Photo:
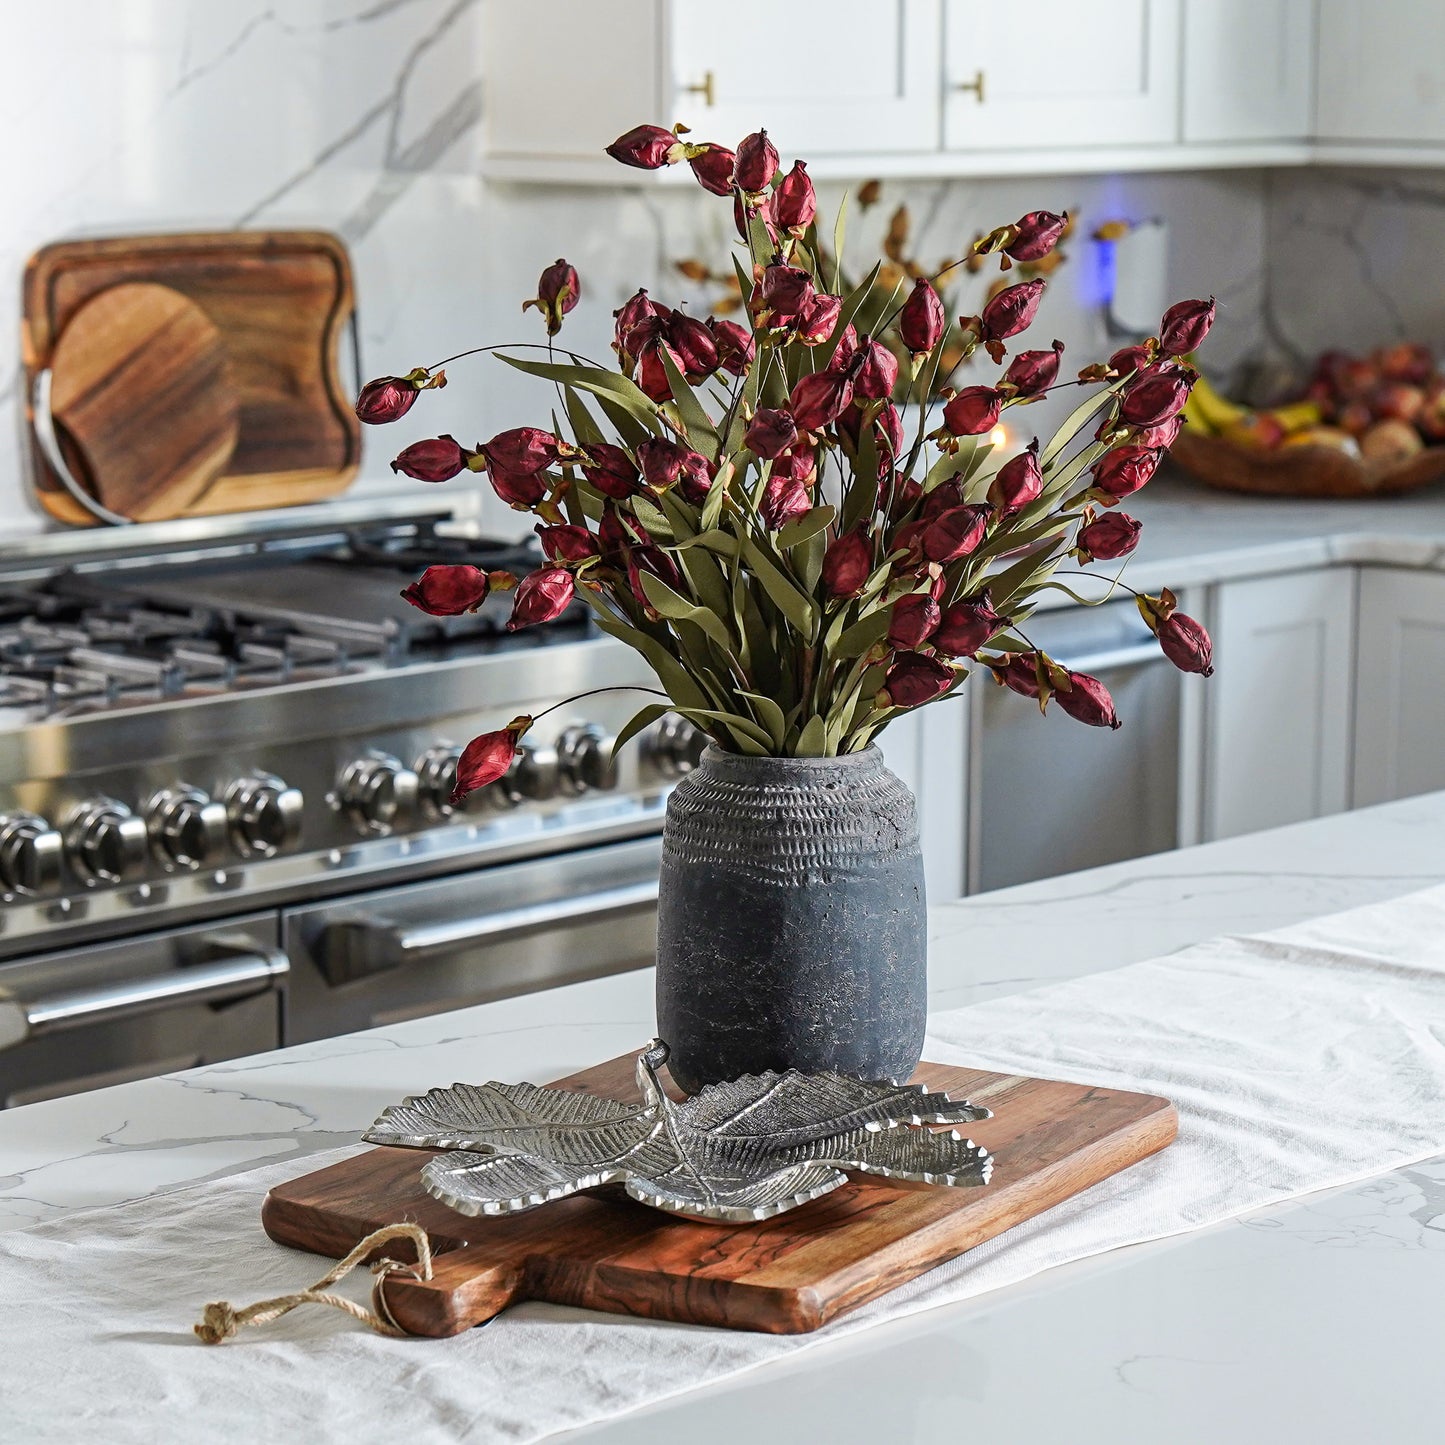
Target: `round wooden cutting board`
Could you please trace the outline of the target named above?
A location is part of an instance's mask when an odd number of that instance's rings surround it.
[[[98,293],[77,312],[60,334],[51,359],[53,416],[82,459],[85,478],[97,499],[111,511],[140,522],[167,519],[183,514],[223,471],[237,445],[240,407],[221,333],[196,303],[166,285],[127,282]]]

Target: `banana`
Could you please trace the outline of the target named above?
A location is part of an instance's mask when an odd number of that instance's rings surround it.
[[[1186,410],[1190,412],[1190,423],[1201,423],[1201,430],[1219,432],[1243,420],[1250,414],[1249,410],[1223,397],[1201,372],[1195,381]]]

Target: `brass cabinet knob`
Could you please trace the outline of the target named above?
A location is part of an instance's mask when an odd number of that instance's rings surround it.
[[[974,95],[978,104],[984,104],[986,100],[986,77],[983,69],[978,69],[971,80],[955,82],[952,88],[958,93],[970,93]]]

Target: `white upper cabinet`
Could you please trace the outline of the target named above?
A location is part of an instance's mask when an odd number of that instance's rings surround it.
[[[796,156],[930,151],[939,145],[939,92],[937,68],[938,0],[726,0],[674,0],[669,7],[671,103],[663,108],[668,124],[677,119],[691,127],[697,139],[710,139],[731,147],[761,125],[767,128],[789,164]]]
[[[1322,141],[1390,143],[1407,146],[1438,146],[1445,141],[1445,5],[1436,0],[1319,0],[1317,134]]]
[[[1024,7],[1009,7],[992,0],[944,0],[944,145],[952,150],[1043,149],[1067,151],[1077,147],[1165,145],[1177,141],[1181,60],[1181,0],[1033,0]]]
[[[1278,140],[1304,140],[1312,132],[1313,10],[1305,0],[1186,0],[1184,15],[1183,139],[1187,143],[1213,144]]]

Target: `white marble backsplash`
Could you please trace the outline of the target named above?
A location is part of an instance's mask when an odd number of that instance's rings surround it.
[[[7,205],[0,219],[0,266],[12,279],[0,292],[0,335],[16,335],[19,272],[33,249],[59,237],[170,229],[315,226],[336,230],[353,249],[366,371],[403,370],[479,343],[540,338],[537,317],[519,312],[542,266],[564,253],[580,270],[586,294],[563,337],[583,353],[606,356],[611,311],[639,285],[700,308],[708,296],[671,270],[672,259],[699,254],[723,267],[731,228],[728,204],[691,189],[622,184],[616,189],[488,185],[479,175],[486,101],[481,75],[482,5],[502,0],[56,0],[43,8],[2,0],[12,15],[0,63]],[[849,225],[854,264],[871,261],[892,208],[906,201],[914,220],[914,251],[925,263],[954,255],[979,230],[1039,207],[1077,211],[1082,223],[1037,327],[1041,346],[1058,335],[1081,362],[1113,347],[1100,304],[1102,256],[1085,235],[1104,218],[1168,218],[1172,294],[1218,293],[1222,316],[1209,350],[1222,367],[1255,349],[1266,334],[1266,278],[1277,292],[1268,314],[1277,332],[1310,349],[1338,338],[1331,325],[1341,306],[1358,309],[1372,335],[1412,329],[1410,288],[1387,267],[1401,247],[1363,246],[1361,238],[1388,238],[1393,218],[1429,213],[1412,192],[1345,188],[1360,212],[1337,213],[1332,179],[1308,177],[1289,183],[1253,172],[887,183],[881,204]],[[513,423],[547,420],[551,399],[536,385],[484,357],[455,367],[447,392],[428,396],[401,427],[370,435],[360,488],[389,488],[388,458],[409,439],[448,430],[471,442]],[[0,537],[43,526],[25,482],[17,354],[0,359]],[[1318,311],[1312,247],[1331,260],[1331,311]],[[491,521],[514,529],[524,521],[496,507]]]

